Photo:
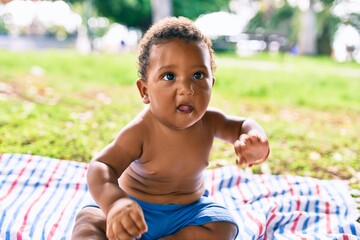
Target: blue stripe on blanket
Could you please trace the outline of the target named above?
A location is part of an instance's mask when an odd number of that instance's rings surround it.
[[[226,166],[221,168],[205,171],[205,178],[206,186],[214,200],[227,207],[238,221],[240,231],[237,239],[360,239],[360,224],[356,222],[356,218],[354,214],[358,214],[356,205],[350,195],[349,189],[345,182],[337,180],[326,181],[307,177],[284,175],[261,175],[249,174],[234,166]],[[54,159],[45,157],[17,154],[1,154],[0,159],[0,239],[8,240],[19,239],[70,239],[71,234],[76,214],[82,207],[91,200],[86,183],[87,164],[71,161]]]

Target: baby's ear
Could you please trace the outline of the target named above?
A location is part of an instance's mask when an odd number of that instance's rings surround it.
[[[139,78],[136,82],[138,90],[141,96],[142,100],[143,103],[145,104],[149,104],[150,102],[148,95],[147,87],[147,83],[145,79],[141,78]]]

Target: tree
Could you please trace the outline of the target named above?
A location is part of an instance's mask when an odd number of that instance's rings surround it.
[[[158,21],[164,18],[165,17],[174,15],[173,14],[173,10],[172,1],[170,0],[151,0],[152,16],[152,21],[153,23]]]
[[[324,10],[317,14],[317,38],[316,42],[317,48],[317,54],[324,55],[331,55],[332,51],[332,42],[339,25],[340,21],[341,22],[340,18],[331,14],[331,7],[326,7]]]
[[[271,0],[262,0],[262,6],[267,6],[260,9],[253,19],[248,23],[247,30],[250,32],[254,32],[261,27],[266,35],[274,33],[286,36],[289,41],[298,44],[298,49],[300,54],[310,55],[317,54],[331,54],[331,49],[330,44],[340,19],[330,13],[335,0],[298,0],[298,4],[297,7],[292,6],[286,1],[284,5],[279,8],[274,7]],[[321,5],[322,9],[316,11],[316,7],[320,7]]]
[[[294,42],[295,30],[293,26],[293,18],[295,13],[295,9],[286,2],[282,7],[277,8],[267,0],[264,2],[262,2],[260,10],[257,13],[249,22],[245,28],[245,31],[250,34],[263,35],[262,38],[267,41],[271,41],[273,36],[276,36],[278,41],[285,38],[288,39],[288,42]],[[281,48],[288,48],[288,43],[281,40]]]
[[[130,27],[138,28],[144,31],[154,22],[165,16],[171,15],[178,16],[184,16],[193,19],[197,18],[199,15],[207,13],[214,12],[221,10],[228,9],[229,1],[231,0],[192,0],[190,1],[176,0],[105,0],[107,1],[100,0],[68,0],[72,3],[79,2],[92,2],[94,10],[97,14],[108,18],[116,22],[118,22]]]
[[[128,26],[138,28],[143,30],[148,28],[152,21],[151,12],[151,7],[150,0],[120,0],[122,1],[114,0],[105,0],[107,1],[99,0],[94,0],[94,6],[100,16],[101,15],[107,17],[116,22],[118,22]]]
[[[187,1],[181,0],[172,0],[173,4],[174,14],[174,16],[184,16],[194,20],[202,14],[203,14],[220,11],[221,10],[228,11],[229,9],[229,4],[230,0],[190,0],[192,1],[186,0]]]
[[[298,35],[298,45],[299,53],[301,54],[308,55],[312,55],[316,54],[317,51],[316,46],[316,14],[314,9],[315,1],[316,0],[309,0],[307,5],[300,9],[300,27]]]
[[[335,28],[340,21],[340,19],[336,17],[331,14],[331,8],[335,2],[334,0],[309,0],[309,5],[305,8],[300,8],[300,20],[299,18],[300,30],[298,36],[299,53],[307,55],[322,54],[331,54],[331,46],[330,46],[332,38],[335,32]],[[315,5],[321,3],[323,10],[316,12],[315,9]]]

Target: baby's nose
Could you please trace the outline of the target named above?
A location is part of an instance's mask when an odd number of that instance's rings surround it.
[[[180,95],[192,95],[194,94],[194,90],[193,85],[191,82],[192,81],[181,81],[179,84],[179,89],[178,87],[179,91],[178,89]]]

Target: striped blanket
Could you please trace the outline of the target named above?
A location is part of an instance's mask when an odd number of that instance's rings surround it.
[[[356,222],[356,206],[350,195],[348,187],[344,182],[335,180],[327,181],[306,177],[282,175],[269,175],[249,174],[234,166],[226,166],[212,170],[206,170],[205,181],[212,197],[218,202],[231,210],[238,222],[240,231],[237,239],[360,239],[360,224]],[[0,159],[0,239],[6,240],[19,239],[70,239],[76,213],[89,201],[90,197],[86,183],[85,176],[87,169],[87,164],[72,161],[53,159],[45,157],[19,154],[1,154]]]

